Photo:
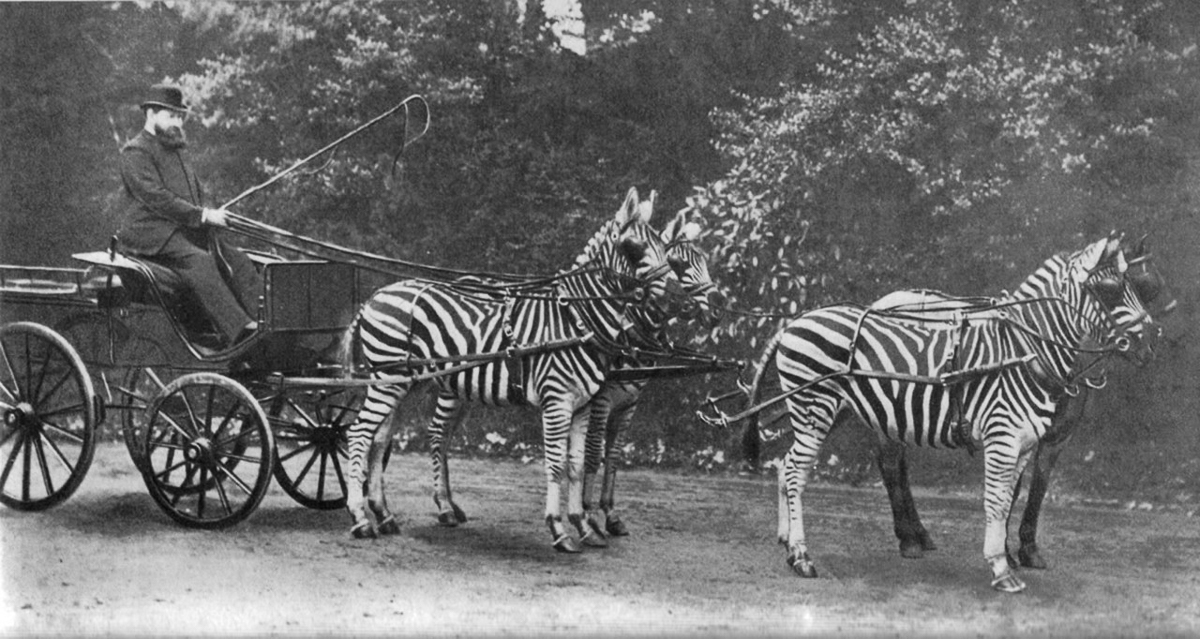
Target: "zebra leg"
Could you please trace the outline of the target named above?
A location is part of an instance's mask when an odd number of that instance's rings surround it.
[[[569,533],[563,523],[561,514],[562,488],[568,445],[569,431],[572,420],[572,408],[569,402],[560,399],[545,401],[542,411],[543,445],[545,460],[546,492],[545,521],[552,535],[554,548],[559,552],[574,553],[582,552],[582,546]]]
[[[817,577],[817,571],[807,551],[803,518],[802,496],[811,470],[824,440],[832,427],[837,412],[835,400],[801,396],[795,396],[788,401],[792,421],[794,440],[779,470],[779,494],[780,502],[779,525],[780,538],[787,547],[787,564],[800,576],[810,578]],[[786,508],[787,518],[783,517]]]
[[[882,438],[876,459],[888,495],[893,514],[894,532],[899,541],[900,554],[906,558],[921,558],[925,551],[936,550],[936,546],[921,521],[914,502],[909,482],[905,448],[902,443]]]
[[[807,454],[794,447],[785,455],[779,474],[781,542],[787,547],[787,563],[797,575],[807,578],[817,578],[817,571],[807,551],[803,519],[802,494],[807,482],[808,473],[813,463],[811,459],[806,459]]]
[[[569,490],[568,495],[568,518],[577,530],[584,545],[592,547],[607,547],[607,541],[599,526],[593,524],[584,507],[584,473],[591,407],[590,402],[579,409],[572,417],[568,440],[568,462],[567,473]]]
[[[434,479],[434,488],[433,499],[438,509],[438,521],[442,526],[453,527],[468,520],[466,514],[453,500],[450,486],[447,447],[450,437],[461,422],[465,414],[461,400],[451,394],[444,392],[438,394],[434,416],[428,431],[428,436]]]
[[[392,442],[392,435],[395,425],[395,419],[386,419],[376,431],[368,452],[367,494],[368,504],[375,518],[377,533],[381,535],[399,534],[401,528],[387,505],[383,478],[384,472],[384,462]]]
[[[1025,444],[1014,434],[1003,433],[985,437],[984,455],[985,473],[985,490],[984,501],[986,520],[984,547],[984,556],[992,573],[991,587],[999,591],[1013,593],[1024,591],[1026,584],[1016,576],[1009,562],[1007,550],[1007,526],[1017,482],[1034,446]]]
[[[347,509],[352,519],[351,535],[356,538],[371,538],[377,535],[376,529],[366,511],[366,499],[364,493],[367,477],[368,452],[379,428],[394,410],[397,403],[406,393],[406,389],[399,386],[370,386],[356,421],[348,430],[348,450]]]
[[[1076,427],[1082,420],[1089,394],[1085,392],[1074,399],[1063,399],[1053,421],[1053,436],[1044,438],[1040,443],[1033,459],[1033,465],[1025,508],[1019,530],[1020,545],[1018,550],[1017,561],[1021,566],[1043,570],[1049,566],[1040,553],[1036,539],[1041,509],[1048,490],[1052,472],[1063,449]]]
[[[1061,443],[1049,444],[1042,442],[1034,454],[1032,469],[1026,504],[1019,530],[1020,545],[1018,551],[1017,560],[1020,566],[1044,570],[1048,565],[1040,553],[1036,541],[1037,531],[1041,509],[1049,486],[1050,476],[1063,447]]]
[[[622,437],[631,423],[637,405],[635,396],[634,400],[622,405],[609,418],[606,431],[604,473],[600,506],[605,515],[606,531],[611,536],[629,536],[628,529],[615,510],[615,490],[616,478],[622,457],[621,449]]]
[[[603,535],[604,525],[599,522],[600,515],[596,512],[594,499],[596,480],[604,453],[604,441],[611,408],[612,399],[609,392],[612,386],[607,383],[598,395],[593,397],[589,405],[589,421],[586,439],[582,497],[587,525],[597,533]]]

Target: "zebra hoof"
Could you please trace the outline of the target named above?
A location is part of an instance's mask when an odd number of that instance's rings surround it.
[[[440,525],[446,527],[457,527],[461,521],[451,512],[446,512],[444,511],[439,513],[437,517]]]
[[[1006,572],[992,580],[991,584],[993,589],[1001,592],[1012,593],[1018,593],[1022,591],[1026,588],[1026,584],[1010,571]]]
[[[350,531],[353,538],[358,539],[373,539],[377,537],[377,533],[374,527],[368,522],[363,522],[353,526]]]
[[[466,523],[468,520],[468,518],[464,511],[456,504],[452,503],[454,517],[458,523]]]
[[[630,533],[623,521],[616,517],[616,515],[611,515],[606,521],[605,530],[608,535],[618,537],[628,536]]]
[[[595,548],[608,548],[608,543],[598,524],[589,518],[585,522],[582,528],[581,541],[585,546]]]
[[[910,559],[918,559],[923,558],[925,549],[921,543],[916,541],[901,541],[899,545],[900,553],[903,558]]]
[[[554,541],[554,546],[555,550],[562,553],[575,554],[582,552],[582,547],[579,542],[567,534],[563,534]]]
[[[921,548],[925,551],[934,551],[938,549],[936,545],[927,531],[922,530],[918,532],[918,538]]]
[[[379,535],[392,535],[399,534],[401,529],[399,524],[393,515],[386,518],[386,519],[379,523],[377,530]]]
[[[589,530],[581,539],[583,545],[593,548],[607,548],[609,544],[605,538],[595,531]]]
[[[798,558],[789,555],[787,562],[794,572],[798,575],[805,578],[816,578],[818,575],[815,566],[806,553],[802,553]]]
[[[1019,566],[1035,569],[1044,569],[1048,568],[1048,564],[1041,555],[1036,545],[1022,546],[1018,551]]]

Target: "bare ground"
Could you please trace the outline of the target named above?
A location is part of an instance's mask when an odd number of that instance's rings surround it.
[[[105,443],[80,491],[63,505],[44,514],[0,510],[0,630],[9,635],[55,634],[116,635],[300,634],[477,635],[481,634],[898,635],[1200,636],[1200,520],[1183,512],[1149,512],[1050,505],[1044,514],[1041,539],[1051,570],[1021,572],[1030,587],[1019,596],[994,593],[980,554],[984,516],[977,496],[918,490],[918,504],[941,549],[920,560],[903,560],[897,552],[883,489],[815,485],[808,492],[807,530],[821,578],[806,581],[791,575],[774,540],[774,481],[763,477],[702,476],[631,470],[622,475],[619,497],[633,535],[573,557],[553,552],[542,519],[541,465],[492,460],[455,460],[456,494],[472,521],[454,530],[437,526],[429,493],[428,463],[423,456],[399,455],[388,470],[393,505],[404,514],[402,534],[366,542],[349,538],[345,512],[306,511],[274,486],[252,519],[228,531],[208,532],[183,529],[167,518],[149,498],[123,448]]]

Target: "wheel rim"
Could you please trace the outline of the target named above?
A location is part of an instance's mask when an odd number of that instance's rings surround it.
[[[0,501],[12,508],[23,510],[42,510],[62,502],[78,488],[92,461],[97,410],[92,382],[78,355],[66,340],[44,326],[24,322],[4,326],[0,331],[0,487]]]
[[[306,507],[325,510],[342,508],[346,502],[346,466],[348,462],[347,431],[356,418],[363,400],[363,392],[359,389],[321,390],[284,391],[270,402],[272,423],[277,445],[275,476],[281,488],[295,500]]]
[[[156,501],[173,519],[191,527],[212,529],[226,527],[242,521],[254,511],[267,491],[274,464],[274,441],[265,416],[251,394],[237,382],[213,373],[196,373],[178,378],[166,387],[150,408],[141,459],[145,483]]]

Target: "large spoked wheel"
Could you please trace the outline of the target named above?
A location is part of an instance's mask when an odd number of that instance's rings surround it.
[[[93,460],[98,411],[93,384],[77,352],[64,338],[45,326],[27,321],[0,326],[0,411],[3,421],[0,427],[0,486],[0,502],[15,509],[33,511],[44,510],[64,501],[79,487]]]
[[[143,478],[152,497],[169,516],[186,526],[205,529],[220,529],[239,523],[253,513],[268,490],[274,464],[274,440],[265,415],[255,399],[241,384],[216,373],[192,373],[173,380],[151,404],[148,414],[141,458]]]
[[[281,391],[270,403],[270,418],[275,430],[277,452],[274,474],[281,488],[297,502],[309,508],[327,510],[343,508],[346,503],[347,486],[345,470],[348,462],[347,431],[354,422],[365,396],[361,389],[297,389]]]

